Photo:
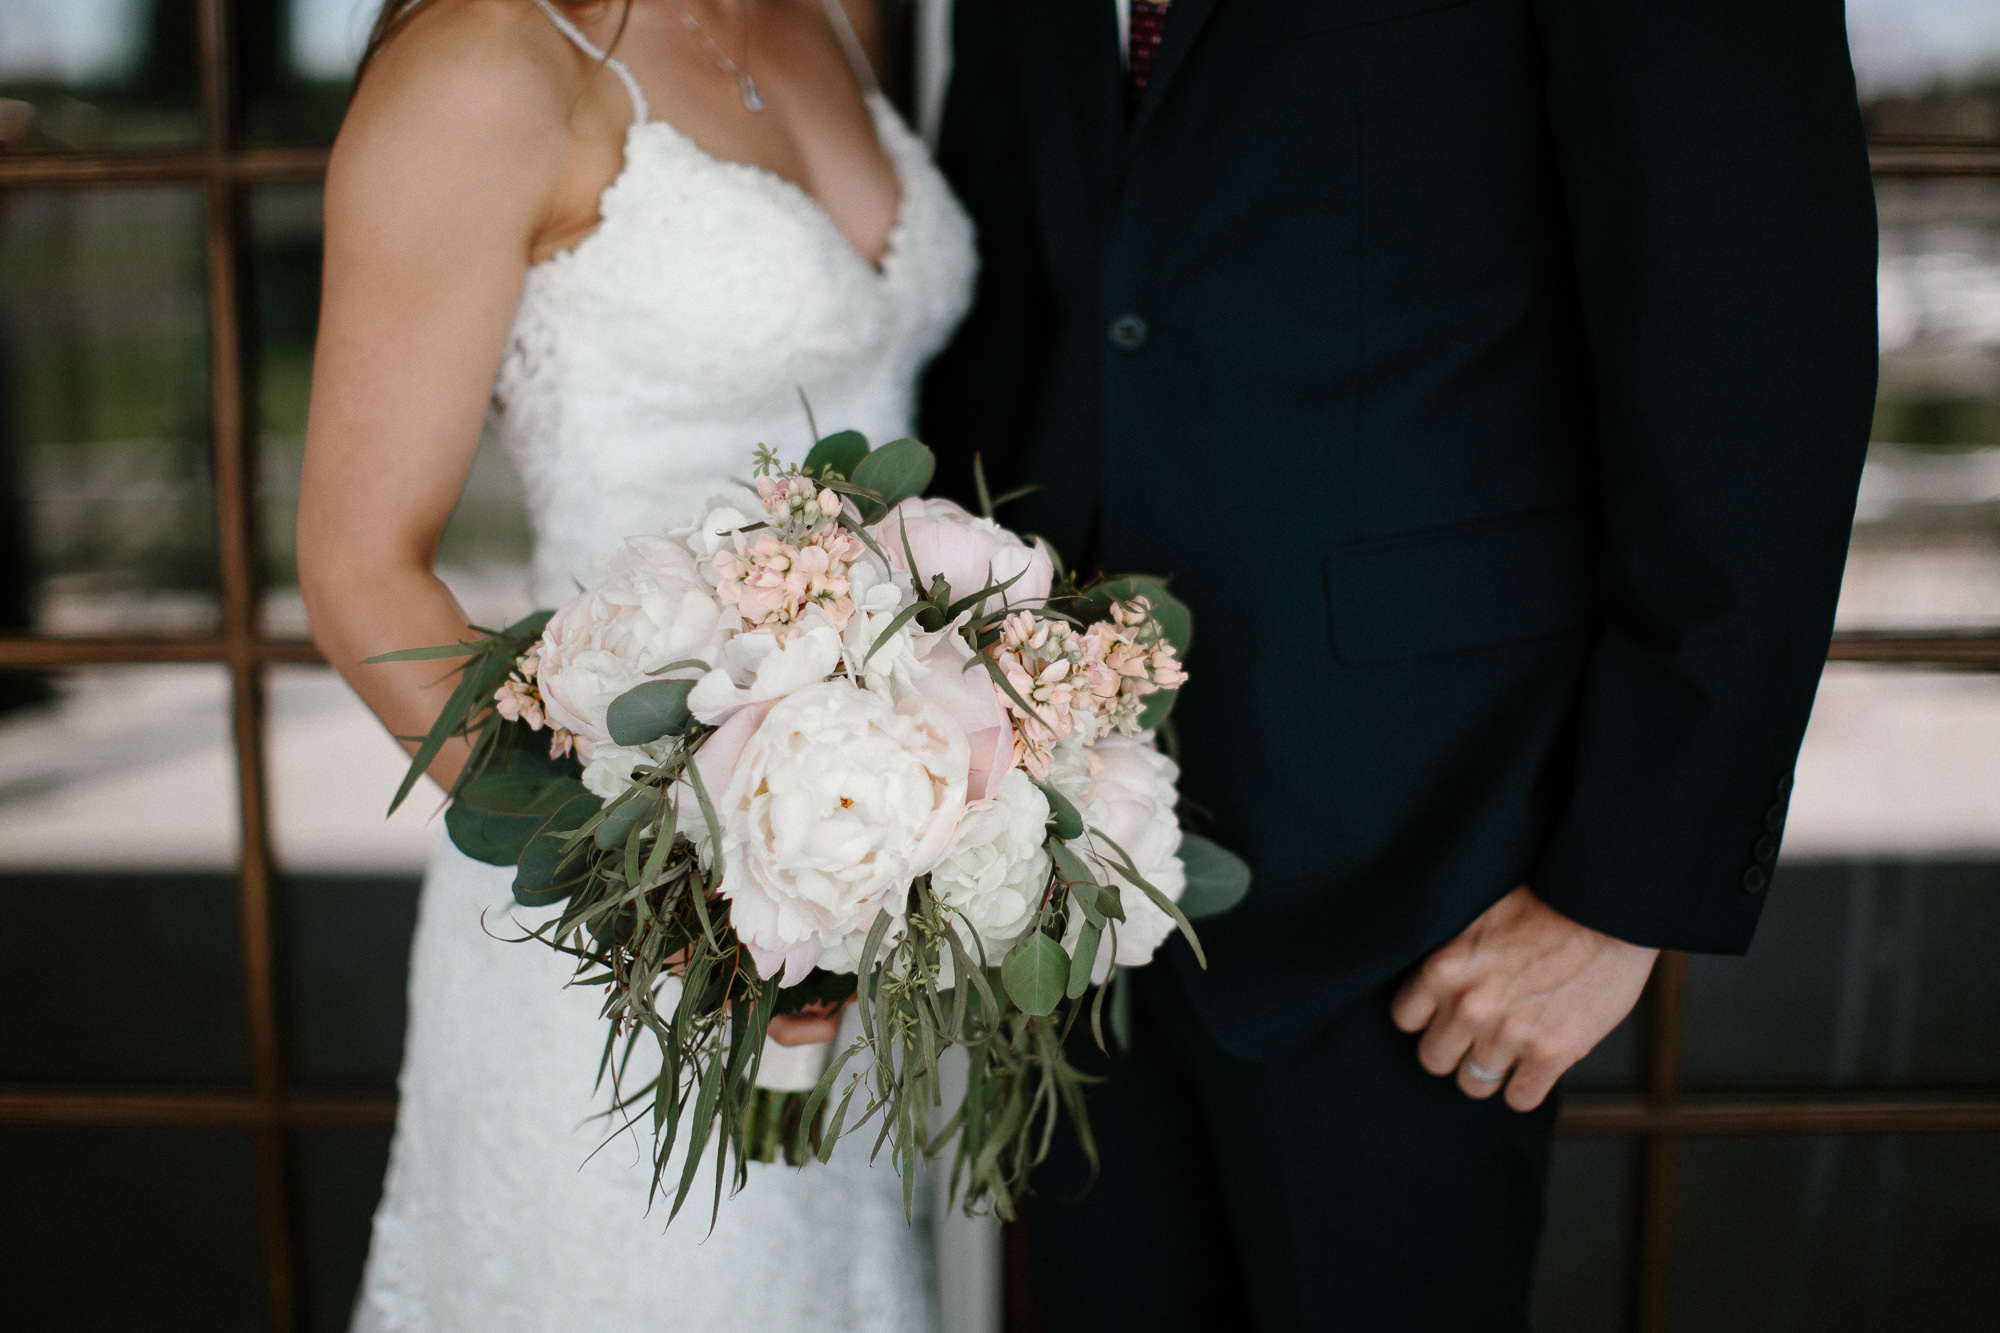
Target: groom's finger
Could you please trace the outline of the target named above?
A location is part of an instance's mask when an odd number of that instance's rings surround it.
[[[1499,1018],[1497,994],[1487,985],[1474,984],[1453,991],[1441,998],[1437,1010],[1418,1045],[1418,1057],[1424,1068],[1433,1075],[1446,1076],[1458,1069],[1466,1054]]]
[[[1392,1001],[1391,1012],[1392,1020],[1399,1029],[1407,1033],[1421,1032],[1431,1021],[1437,1010],[1437,999],[1432,987],[1426,981],[1423,970],[1411,972],[1401,985]]]

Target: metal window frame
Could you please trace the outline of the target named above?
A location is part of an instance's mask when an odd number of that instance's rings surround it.
[[[254,1135],[266,1323],[273,1333],[293,1333],[300,1321],[288,1141],[298,1131],[385,1130],[393,1124],[396,1098],[385,1091],[299,1091],[288,1085],[279,989],[280,959],[266,789],[264,672],[268,663],[321,661],[311,642],[267,636],[262,629],[249,326],[243,281],[248,251],[243,215],[246,189],[265,183],[323,180],[327,150],[240,147],[236,140],[231,0],[196,0],[203,142],[199,149],[0,157],[0,189],[78,188],[137,183],[199,184],[204,192],[207,307],[209,312],[213,474],[222,614],[219,634],[181,638],[0,636],[0,671],[113,663],[216,662],[230,670],[241,836],[237,877],[250,1079],[248,1088],[0,1086],[0,1124],[243,1130]],[[1692,1095],[1683,1089],[1688,963],[1685,955],[1664,955],[1651,983],[1647,1090],[1639,1095],[1577,1094],[1567,1098],[1560,1126],[1565,1137],[1617,1137],[1640,1145],[1632,1323],[1639,1333],[1667,1333],[1670,1323],[1680,1143],[1705,1136],[2000,1133],[2000,1092],[1860,1095],[1805,1089],[1779,1096]],[[1871,144],[1871,163],[1880,177],[2000,177],[2000,140],[1882,139]],[[2000,633],[1971,636],[1844,636],[1833,643],[1828,660],[1940,664],[2000,671]]]

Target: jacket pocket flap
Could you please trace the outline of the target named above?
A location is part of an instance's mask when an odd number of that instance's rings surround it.
[[[1334,655],[1345,663],[1367,663],[1459,650],[1556,633],[1589,624],[1595,609],[1595,568],[1591,543],[1574,510],[1553,508],[1326,550],[1322,557],[1327,612]]]

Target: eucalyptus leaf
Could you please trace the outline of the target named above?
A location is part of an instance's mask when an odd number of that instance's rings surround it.
[[[606,722],[612,741],[620,746],[640,746],[684,732],[692,719],[686,702],[695,682],[687,680],[651,680],[638,685],[618,696],[607,708]]]
[[[803,464],[803,471],[817,478],[823,477],[825,470],[830,468],[843,479],[854,479],[859,465],[870,454],[867,438],[859,432],[850,430],[836,433],[819,440],[808,453]]]
[[[656,802],[648,796],[635,794],[611,811],[593,834],[593,842],[599,849],[608,851],[626,845],[633,834],[656,808]]]
[[[1102,931],[1096,923],[1086,921],[1082,927],[1069,966],[1069,975],[1066,993],[1069,999],[1079,999],[1088,987],[1102,937]]]
[[[881,495],[885,508],[892,509],[903,499],[921,495],[934,476],[936,464],[934,456],[927,447],[915,439],[905,438],[888,443],[870,453],[857,464],[851,477],[855,485],[872,489]]]
[[[513,896],[521,906],[533,908],[551,905],[570,897],[583,878],[584,864],[573,848],[568,848],[557,838],[537,836],[529,840],[519,857],[517,873],[513,882]]]
[[[1217,916],[1234,908],[1245,898],[1251,885],[1252,873],[1247,862],[1208,838],[1192,833],[1183,833],[1179,851],[1186,873],[1186,888],[1179,902],[1182,911],[1191,921]]]
[[[1048,802],[1056,836],[1066,841],[1081,837],[1084,830],[1083,818],[1071,801],[1049,783],[1038,781],[1036,783]]]
[[[1009,953],[1002,965],[1003,981],[1008,994],[1025,1013],[1040,1016],[1052,1013],[1064,997],[1068,982],[1070,959],[1056,940],[1038,930],[1029,933]]]
[[[487,651],[487,639],[401,650],[376,655],[362,660],[362,665],[371,665],[473,656]]]

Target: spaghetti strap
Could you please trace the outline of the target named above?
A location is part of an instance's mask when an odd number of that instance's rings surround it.
[[[873,94],[880,91],[879,83],[868,57],[841,0],[823,0],[823,5],[846,57],[857,80],[865,93]]]
[[[541,9],[558,31],[588,56],[611,70],[625,87],[633,107],[635,123],[646,123],[650,118],[649,104],[636,78],[625,63],[600,49],[566,16],[549,0],[535,0],[536,5]]]

